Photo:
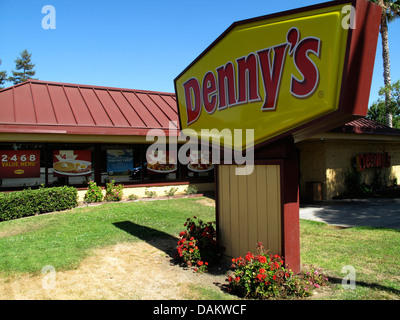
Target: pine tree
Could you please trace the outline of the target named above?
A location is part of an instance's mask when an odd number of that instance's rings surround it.
[[[1,89],[5,88],[3,86],[4,83],[7,79],[7,72],[5,71],[0,71],[0,89]],[[0,66],[1,64],[1,58],[0,60]]]
[[[16,65],[16,70],[22,70],[20,71],[16,71],[12,70],[13,77],[10,76],[8,80],[16,84],[27,81],[29,79],[34,79],[32,78],[35,74],[37,72],[32,69],[35,67],[35,64],[31,63],[31,58],[32,54],[30,53],[25,49],[25,50],[20,53],[21,57],[16,59],[15,61]]]

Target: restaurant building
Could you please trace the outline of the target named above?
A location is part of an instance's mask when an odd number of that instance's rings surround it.
[[[182,194],[189,184],[194,184],[200,192],[214,191],[214,166],[202,167],[178,164],[162,167],[148,163],[146,154],[149,146],[156,140],[149,132],[162,132],[167,136],[177,136],[180,130],[175,94],[159,92],[30,80],[0,91],[0,191],[18,190],[29,187],[71,185],[79,188],[81,200],[90,179],[102,186],[112,179],[125,185],[125,197],[132,193],[142,197],[147,189],[158,190],[158,195],[164,195],[163,190],[176,186]],[[364,118],[360,118],[337,128],[295,143],[299,153],[300,179],[300,196],[301,200],[329,200],[346,192],[346,177],[353,172],[360,175],[361,182],[371,185],[378,181],[384,185],[395,185],[400,179],[400,130],[393,129]],[[171,130],[171,123],[177,127]],[[165,154],[171,158],[177,155]]]
[[[0,190],[5,191],[22,189],[27,187],[71,185],[81,189],[81,198],[89,180],[95,181],[99,185],[103,186],[112,179],[134,189],[125,189],[125,197],[131,192],[142,197],[146,188],[160,189],[158,195],[164,195],[161,189],[170,186],[178,187],[179,194],[190,184],[195,184],[199,192],[213,190],[214,173],[213,166],[201,168],[188,165],[175,164],[168,166],[159,166],[147,162],[146,152],[149,146],[155,142],[155,137],[148,133],[154,132],[176,137],[180,133],[175,94],[167,93],[82,85],[32,80],[0,90],[0,154],[1,158],[0,177]],[[177,126],[171,130],[171,123]],[[165,156],[177,157],[171,154]]]

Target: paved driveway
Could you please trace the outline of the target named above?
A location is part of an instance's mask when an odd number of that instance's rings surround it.
[[[300,204],[300,219],[307,219],[326,223],[332,225],[347,227],[365,226],[391,228],[400,229],[400,198],[394,199],[355,199],[326,201],[316,204]]]

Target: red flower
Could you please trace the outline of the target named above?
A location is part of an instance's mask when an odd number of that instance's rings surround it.
[[[264,272],[267,271],[263,268],[260,268],[260,271],[259,269],[260,274],[266,273]]]
[[[258,258],[257,258],[260,263],[266,263],[267,261],[266,257],[264,256],[258,256]]]
[[[273,280],[276,280],[276,275],[273,275]]]
[[[259,273],[256,277],[257,280],[261,282],[262,281],[265,279],[266,275],[260,274]]]
[[[196,263],[200,266],[204,265],[203,264],[203,261],[199,261]]]
[[[246,260],[249,261],[254,258],[253,254],[249,252],[248,252],[246,256],[245,257]]]
[[[237,282],[239,282],[240,281],[240,277],[236,277],[235,280]]]

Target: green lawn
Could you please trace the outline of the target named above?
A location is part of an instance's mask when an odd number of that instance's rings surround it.
[[[400,230],[362,227],[354,228],[340,229],[321,223],[311,221],[301,220],[301,255],[302,263],[319,267],[329,275],[332,285],[330,292],[322,298],[327,299],[356,300],[379,299],[400,299]],[[344,289],[342,285],[342,279],[350,272],[345,270],[342,274],[343,266],[350,266],[354,267],[356,278],[356,290]],[[350,284],[346,280],[344,284]]]
[[[114,203],[78,208],[72,210],[24,218],[0,223],[0,272],[39,272],[44,265],[52,265],[58,270],[68,269],[76,267],[83,258],[90,254],[90,249],[115,244],[120,242],[144,240],[156,237],[163,237],[178,236],[179,232],[185,229],[183,225],[187,218],[196,215],[206,221],[211,221],[215,220],[214,208],[196,203],[196,199],[186,199],[122,203]]]
[[[44,265],[53,265],[58,271],[76,268],[83,259],[92,253],[92,249],[99,248],[121,242],[133,242],[158,237],[177,237],[180,231],[184,230],[183,224],[187,218],[195,215],[206,221],[213,221],[215,217],[215,208],[197,203],[200,198],[188,198],[162,201],[146,201],[103,204],[99,206],[82,207],[67,211],[47,214],[0,223],[0,274],[5,276],[22,272],[27,273],[38,274]],[[400,249],[400,235],[399,230],[368,228],[359,228],[339,229],[317,222],[301,220],[301,255],[302,263],[319,267],[330,277],[332,285],[316,297],[320,299],[400,299],[399,253]],[[341,284],[344,274],[340,273],[345,265],[352,265],[356,271],[356,290],[344,290]]]

